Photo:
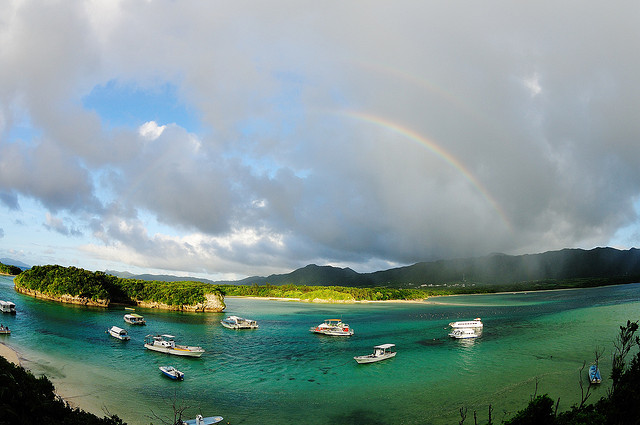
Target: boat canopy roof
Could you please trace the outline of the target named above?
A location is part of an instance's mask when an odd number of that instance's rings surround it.
[[[165,334],[159,336],[164,337],[170,339],[174,339],[175,337],[176,336]]]
[[[136,318],[142,318],[144,317],[140,315],[135,313],[129,313],[131,314],[127,314],[125,315],[131,317]]]
[[[113,331],[119,333],[125,332],[126,334],[126,331],[125,330],[121,328],[116,326],[112,326],[111,329]]]
[[[4,301],[0,300],[0,304],[6,305],[9,306],[14,306],[16,305],[12,302],[8,301]]]
[[[374,346],[374,348],[379,349],[387,349],[391,348],[395,346],[395,344],[393,344],[387,343],[389,344],[385,344]]]

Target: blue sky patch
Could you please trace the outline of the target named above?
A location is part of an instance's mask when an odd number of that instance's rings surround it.
[[[202,125],[200,120],[195,111],[179,99],[177,87],[173,84],[167,83],[149,88],[140,86],[132,82],[121,82],[117,80],[110,80],[107,84],[95,86],[91,92],[82,99],[84,107],[95,111],[99,114],[105,124],[110,127],[125,127],[136,128],[147,121],[154,121],[161,125],[174,123],[184,128],[191,133],[201,133]]]

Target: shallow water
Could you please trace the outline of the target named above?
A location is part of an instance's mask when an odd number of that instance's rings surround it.
[[[104,408],[132,424],[160,423],[156,416],[172,420],[171,403],[189,407],[187,417],[220,415],[230,424],[449,424],[459,422],[459,407],[467,407],[470,423],[476,409],[479,422],[486,422],[490,403],[496,421],[524,407],[534,392],[550,394],[553,399],[560,398],[560,411],[580,400],[579,371],[585,361],[592,362],[596,348],[606,351],[600,363],[604,378],[609,374],[613,339],[626,319],[637,320],[640,306],[640,284],[575,290],[432,298],[426,303],[384,303],[333,305],[227,298],[227,311],[215,315],[135,309],[147,319],[147,327],[134,327],[123,322],[123,308],[99,309],[65,305],[35,299],[14,292],[11,278],[0,277],[0,298],[17,303],[18,315],[1,317],[14,333],[1,339],[21,353],[24,365],[36,374],[47,374],[64,397],[101,416]],[[199,359],[179,358],[145,350],[142,345],[145,334],[171,333],[178,343],[203,346],[207,352]],[[447,337],[448,322],[481,317],[486,328],[477,340],[453,340]],[[355,335],[349,338],[327,337],[309,333],[309,328],[329,318],[341,318],[355,329]],[[396,343],[397,357],[380,363],[359,366],[352,357],[370,353],[374,344]],[[234,331],[222,327],[218,321],[231,314],[259,320],[260,330]],[[176,383],[162,376],[157,366],[172,365],[185,373],[185,381]],[[108,336],[104,331],[114,324],[129,330],[132,340],[124,343]],[[607,379],[589,400],[595,400],[606,393]]]

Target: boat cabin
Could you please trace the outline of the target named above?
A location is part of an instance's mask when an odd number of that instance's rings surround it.
[[[391,348],[395,347],[395,344],[381,344],[383,345],[374,346],[374,356],[378,356],[383,355],[388,352],[391,351]]]
[[[115,338],[117,338],[123,340],[129,340],[130,338],[128,335],[127,331],[123,329],[116,326],[112,326],[109,330],[109,334]]]
[[[131,314],[125,314],[124,317],[125,322],[136,325],[145,325],[146,323],[144,317],[138,314],[133,313]]]
[[[145,338],[145,343],[152,346],[172,348],[177,347],[174,340],[176,336],[165,334],[162,335],[147,335]]]
[[[13,302],[5,301],[0,300],[0,311],[3,313],[8,313],[15,314],[16,312],[15,305]]]

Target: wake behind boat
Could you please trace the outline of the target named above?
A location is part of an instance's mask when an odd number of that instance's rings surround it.
[[[321,324],[317,326],[310,328],[310,332],[322,334],[332,336],[350,336],[354,334],[354,330],[350,328],[348,324],[343,323],[340,319],[327,319]]]
[[[365,364],[370,363],[381,361],[390,358],[395,357],[396,352],[391,350],[396,344],[381,344],[383,345],[374,346],[374,352],[371,354],[363,356],[358,356],[354,357],[357,363],[361,364]]]
[[[175,336],[165,334],[163,335],[147,335],[145,338],[145,342],[144,347],[150,350],[168,354],[191,357],[201,357],[205,350],[201,347],[193,346],[177,345],[174,340]]]
[[[158,368],[160,369],[160,370],[163,374],[171,379],[176,380],[183,380],[184,378],[184,373],[176,369],[172,366],[162,366]]]
[[[249,319],[242,318],[237,316],[229,316],[220,322],[223,326],[227,328],[236,330],[241,329],[257,329],[258,327],[257,321]]]
[[[130,340],[130,336],[128,335],[126,330],[123,329],[116,326],[112,326],[108,331],[109,334],[113,337],[121,340],[126,341]]]
[[[183,421],[183,425],[209,425],[218,423],[222,421],[223,417],[219,416],[207,417],[202,417],[202,415],[197,415],[195,419],[191,420]]]

